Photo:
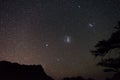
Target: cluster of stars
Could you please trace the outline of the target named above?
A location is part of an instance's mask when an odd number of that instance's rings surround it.
[[[85,75],[89,72],[94,68],[96,68],[95,65],[91,67],[91,69],[88,68],[92,65],[84,62],[90,61],[92,64],[94,60],[90,60],[91,55],[89,51],[92,46],[98,39],[102,39],[104,34],[107,36],[107,34],[111,31],[107,32],[109,28],[113,29],[112,27],[119,17],[120,9],[119,5],[118,0],[64,0],[0,0],[0,33],[2,33],[0,37],[0,49],[0,60],[5,60],[18,61],[22,63],[33,64],[33,63],[38,64],[47,64],[47,69],[52,71],[52,75],[60,77],[62,77],[58,74],[62,71],[65,74],[69,73],[74,74],[82,74],[81,70],[84,71]],[[70,72],[68,71],[72,70],[75,72]],[[100,73],[96,71],[95,73],[100,74]],[[81,67],[81,66],[85,66],[86,67]],[[94,34],[94,32],[96,33],[98,34]],[[68,65],[70,65],[69,67],[68,69]],[[72,76],[74,75],[69,75]]]

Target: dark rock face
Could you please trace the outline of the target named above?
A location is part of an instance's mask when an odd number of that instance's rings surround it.
[[[108,80],[120,80],[120,72],[116,73],[111,79]]]
[[[90,78],[86,79],[81,76],[77,76],[79,77],[69,77],[71,78],[67,77],[62,80],[96,80],[92,78]]]
[[[0,64],[0,80],[54,80],[52,78],[47,75],[44,71],[44,70],[41,65],[21,65],[16,63],[12,63],[5,61],[1,61]]]

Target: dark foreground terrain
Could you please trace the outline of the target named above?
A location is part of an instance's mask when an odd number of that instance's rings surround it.
[[[13,63],[6,61],[0,61],[0,80],[54,80],[53,78],[47,75],[44,71],[44,70],[41,65],[21,65],[17,63]],[[77,77],[69,77],[71,78],[67,77],[62,79],[63,80],[96,80],[92,78],[84,78],[80,76]],[[105,80],[120,80],[120,74],[119,72],[117,73],[110,79],[109,78]]]
[[[5,61],[1,61],[0,64],[0,80],[54,80],[44,72],[44,70],[41,65],[21,65],[16,63],[12,63]]]

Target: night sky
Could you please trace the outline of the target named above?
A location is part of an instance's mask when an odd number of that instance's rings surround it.
[[[54,78],[60,78],[68,76],[74,76],[93,77],[99,79],[103,78],[108,74],[106,74],[102,72],[102,68],[96,66],[97,60],[91,54],[89,50],[94,49],[94,45],[100,40],[109,38],[110,34],[114,31],[113,27],[118,23],[116,22],[120,20],[120,0],[0,0],[0,61],[5,60],[13,62],[17,62],[23,64],[41,64],[44,68],[47,74],[48,74]]]

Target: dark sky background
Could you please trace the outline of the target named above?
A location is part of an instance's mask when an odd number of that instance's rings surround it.
[[[102,72],[102,68],[98,67],[95,65],[97,61],[91,54],[89,50],[94,49],[94,45],[100,40],[109,38],[110,35],[113,31],[113,27],[118,23],[116,22],[120,20],[120,0],[0,0],[0,60],[6,60],[23,64],[41,64],[49,75],[55,78],[60,78],[68,76],[76,76],[93,77],[99,79],[103,78],[108,75],[107,74]]]

